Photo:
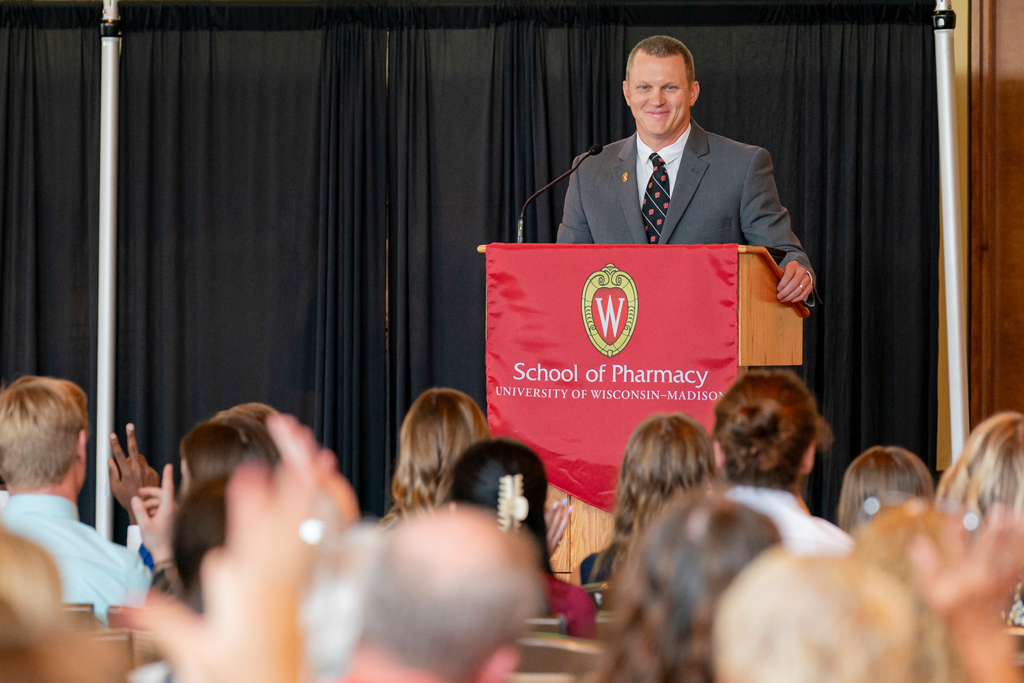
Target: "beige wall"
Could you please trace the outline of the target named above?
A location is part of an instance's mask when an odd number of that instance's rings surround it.
[[[954,7],[957,17],[957,23],[954,33],[954,49],[956,65],[957,117],[959,145],[961,213],[961,252],[965,261],[969,252],[968,242],[970,209],[969,198],[970,138],[969,134],[970,112],[969,84],[970,80],[970,0],[963,0]],[[945,469],[951,462],[949,396],[945,314],[945,290],[942,267],[940,259],[939,278],[939,344],[938,379],[937,469]]]

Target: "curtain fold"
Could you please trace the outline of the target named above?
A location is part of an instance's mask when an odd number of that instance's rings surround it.
[[[351,479],[364,509],[382,515],[387,508],[391,469],[387,423],[387,376],[386,331],[387,253],[385,98],[384,82],[386,57],[385,31],[358,24],[333,24],[326,28],[321,66],[320,162],[318,276],[314,422],[315,433],[338,454],[341,470]]]
[[[93,428],[95,424],[98,212],[98,156],[100,62],[98,24],[101,6],[93,4],[0,7],[0,383],[28,374],[52,375],[75,381],[87,392]],[[94,440],[90,440],[87,479],[79,500],[82,520],[90,524],[94,517]]]

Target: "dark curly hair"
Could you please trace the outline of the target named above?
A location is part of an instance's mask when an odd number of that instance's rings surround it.
[[[831,433],[818,411],[816,401],[804,384],[793,372],[786,370],[750,371],[736,382],[716,404],[714,436],[724,455],[725,474],[729,484],[791,490],[800,477],[800,466],[804,453],[812,443],[823,449],[831,445]]]
[[[766,549],[781,542],[778,530],[766,516],[714,494],[693,491],[682,494],[667,504],[645,534],[641,544],[628,560],[617,591],[615,620],[596,683],[713,683],[711,650],[712,619],[718,599],[740,571]]]

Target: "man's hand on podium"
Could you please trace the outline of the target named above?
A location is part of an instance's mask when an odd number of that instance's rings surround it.
[[[812,279],[808,270],[795,261],[790,261],[785,267],[783,275],[777,287],[777,297],[780,302],[788,303],[803,302],[813,291]]]

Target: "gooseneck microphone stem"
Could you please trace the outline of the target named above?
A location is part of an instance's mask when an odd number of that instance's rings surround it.
[[[537,191],[527,199],[523,206],[518,219],[517,230],[517,243],[523,243],[524,239],[524,220],[526,209],[534,199],[576,171],[579,167],[587,158],[601,153],[603,145],[593,145],[585,154],[580,157],[576,164],[568,171],[559,176],[554,180]]]

